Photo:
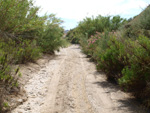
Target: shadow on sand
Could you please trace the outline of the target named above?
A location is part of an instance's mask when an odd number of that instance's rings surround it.
[[[119,111],[125,109],[128,111],[126,112],[137,113],[150,113],[150,110],[141,105],[139,101],[132,96],[129,98],[117,99],[117,101],[119,104],[118,108],[117,108]],[[96,82],[92,83],[95,84],[99,86],[100,87],[104,87],[102,88],[106,89],[106,90],[105,94],[106,92],[109,96],[109,93],[111,96],[111,93],[115,93],[116,97],[118,92],[119,94],[121,91],[120,87],[119,86],[119,85],[111,83],[112,82],[106,81],[98,81],[100,82]],[[97,73],[94,74],[98,75]]]

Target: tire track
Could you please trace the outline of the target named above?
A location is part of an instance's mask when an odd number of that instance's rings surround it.
[[[33,73],[33,77],[25,87],[29,98],[28,98],[27,102],[23,103],[23,105],[19,106],[11,113],[110,113],[108,112],[115,113],[150,113],[148,112],[140,107],[139,104],[135,103],[130,96],[130,95],[123,92],[118,88],[112,84],[107,81],[104,74],[97,73],[97,71],[94,63],[89,62],[89,58],[85,58],[85,55],[81,53],[81,51],[78,45],[73,45],[69,47],[62,50],[56,53],[56,58],[47,62],[45,66],[37,73]]]
[[[73,51],[68,52],[69,57],[68,55],[66,62],[65,60],[64,68],[63,66],[62,70],[64,71],[60,74],[62,75],[59,82],[60,84],[58,88],[57,96],[56,100],[55,109],[56,109],[54,113],[94,113],[92,107],[87,98],[87,96],[85,91],[85,87],[84,78],[85,74],[82,68],[82,66],[80,62],[81,61],[80,58],[81,58],[78,52],[76,51],[79,49],[73,49],[74,46],[69,48]]]
[[[61,63],[60,61],[56,63],[60,63],[60,64],[57,68],[56,67],[54,72],[52,78],[49,84],[48,85],[48,94],[45,100],[45,104],[42,106],[44,106],[41,111],[41,113],[54,113],[55,103],[56,96],[57,90],[58,85],[61,74],[60,73],[61,68],[63,64],[67,57],[67,53],[65,49],[63,51],[65,52],[65,56],[62,60],[61,58]]]

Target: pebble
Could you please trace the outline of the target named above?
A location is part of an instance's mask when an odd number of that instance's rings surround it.
[[[32,109],[28,106],[25,108],[23,109],[26,111],[30,110]]]
[[[24,102],[23,101],[23,99],[18,99],[17,101],[20,103]]]

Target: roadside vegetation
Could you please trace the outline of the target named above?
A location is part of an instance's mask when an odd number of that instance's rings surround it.
[[[67,37],[70,42],[80,44],[84,53],[93,60],[96,64],[98,71],[102,71],[106,73],[108,79],[114,81],[119,84],[124,91],[128,91],[132,93],[136,98],[142,102],[145,106],[150,107],[150,14],[150,6],[148,6],[142,13],[132,19],[127,20],[122,18],[119,16],[99,16],[95,17],[87,18],[80,22],[78,26],[68,32]]]
[[[54,14],[41,16],[38,16],[38,11],[39,13],[40,8],[34,5],[32,0],[0,0],[0,54],[0,112],[4,112],[4,110],[8,109],[9,105],[5,101],[5,95],[8,91],[10,93],[14,91],[14,88],[19,88],[17,81],[21,74],[19,71],[19,67],[15,69],[12,69],[11,66],[17,64],[29,62],[33,62],[39,58],[43,54],[47,53],[50,54],[54,54],[54,50],[59,50],[60,47],[64,47],[67,42],[63,39],[62,38],[64,34],[64,30],[60,26],[62,22],[63,21],[58,18],[56,18]]]

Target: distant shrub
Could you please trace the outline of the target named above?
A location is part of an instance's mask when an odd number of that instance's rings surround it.
[[[66,37],[69,42],[73,44],[79,44],[80,38],[83,37],[82,34],[78,33],[77,30],[78,29],[74,29],[70,30],[67,34]]]
[[[85,18],[84,20],[79,22],[79,25],[75,28],[69,31],[67,34],[68,39],[71,40],[72,43],[78,43],[81,41],[79,40],[84,40],[83,38],[87,37],[90,38],[93,34],[94,36],[96,32],[100,32],[100,33],[104,32],[108,32],[115,31],[118,29],[127,22],[126,19],[124,19],[119,16],[102,16],[100,15],[94,18],[94,17],[89,18],[91,17],[89,17]]]

